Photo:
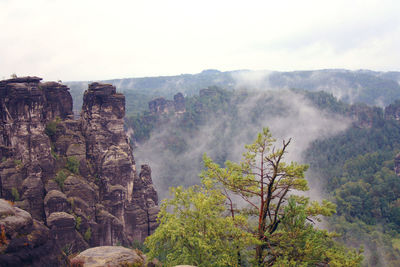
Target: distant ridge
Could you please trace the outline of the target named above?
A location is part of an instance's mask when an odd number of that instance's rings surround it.
[[[148,96],[172,98],[172,96],[178,92],[182,92],[185,96],[190,96],[198,94],[199,90],[211,86],[216,86],[230,90],[240,89],[261,90],[278,90],[284,88],[290,88],[303,89],[309,91],[324,91],[330,93],[339,99],[349,103],[354,103],[361,102],[370,105],[386,106],[396,99],[400,98],[400,72],[396,71],[382,72],[363,69],[353,71],[344,69],[336,69],[306,70],[285,72],[261,70],[260,71],[248,70],[236,70],[223,72],[215,69],[208,69],[196,74],[184,74],[169,76],[130,78],[103,80],[101,82],[111,83],[116,87],[118,91],[144,94]],[[73,110],[79,110],[81,106],[83,92],[89,81],[65,82],[71,89],[71,93],[74,99],[75,106]]]

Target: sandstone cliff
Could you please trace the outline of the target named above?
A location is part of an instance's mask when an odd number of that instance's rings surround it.
[[[158,203],[157,194],[152,183],[150,166],[143,165],[139,176],[136,171],[135,162],[123,126],[123,120],[125,113],[125,97],[117,92],[114,86],[106,84],[92,83],[85,93],[81,115],[78,120],[73,120],[72,99],[67,87],[58,83],[42,83],[39,77],[26,77],[0,81],[0,109],[1,113],[0,130],[0,197],[14,202],[15,206],[27,211],[34,220],[48,230],[48,239],[55,241],[54,250],[62,249],[70,254],[93,246],[122,244],[128,245],[135,241],[143,241],[156,227],[156,216],[158,212]],[[5,235],[10,241],[13,237],[6,230]],[[5,253],[16,254],[6,249]]]
[[[153,114],[166,114],[170,112],[174,112],[176,114],[180,114],[184,112],[185,112],[185,99],[182,93],[178,93],[174,95],[174,100],[166,100],[166,99],[162,97],[151,100],[148,104],[149,108],[149,111]]]

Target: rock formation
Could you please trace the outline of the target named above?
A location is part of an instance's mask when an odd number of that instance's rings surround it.
[[[362,128],[372,128],[375,124],[376,123],[380,121],[380,118],[383,118],[383,114],[380,108],[367,106],[366,104],[353,104],[352,106],[351,104],[349,111],[347,112],[349,116],[353,119],[353,123],[355,127]]]
[[[5,200],[0,199],[0,266],[62,266],[67,264],[67,259],[64,254],[59,253],[60,249],[55,240],[51,238],[49,229],[41,222],[36,220],[27,212],[14,206]]]
[[[185,103],[185,99],[182,93],[181,94],[180,92],[175,95],[174,96],[174,104],[175,112],[180,113],[182,113],[186,111]]]
[[[119,246],[102,246],[88,249],[82,252],[71,261],[74,263],[80,263],[84,265],[82,266],[89,267],[115,266],[147,266],[146,261],[146,257],[142,254],[134,250]]]
[[[150,166],[143,166],[140,175],[136,174],[135,162],[124,129],[125,97],[117,92],[114,86],[107,84],[92,83],[85,93],[81,115],[78,120],[73,120],[72,99],[66,86],[53,82],[41,83],[41,77],[27,77],[0,81],[0,109],[1,113],[0,130],[0,156],[2,160],[0,164],[0,197],[14,201],[16,206],[29,212],[30,216],[46,229],[48,238],[56,243],[55,248],[62,248],[70,253],[80,251],[92,246],[121,244],[129,246],[134,240],[143,241],[156,227],[156,216],[159,211],[157,195],[152,183]],[[6,232],[7,238],[12,237]]]
[[[386,120],[392,119],[398,121],[400,120],[400,100],[398,100],[393,103],[385,107],[385,119],[388,119]]]
[[[179,114],[184,112],[186,110],[185,105],[185,101],[184,97],[182,93],[176,93],[178,94],[174,95],[174,100],[166,100],[166,99],[162,97],[154,99],[148,103],[149,107],[149,111],[153,114],[166,114],[170,112],[174,112],[175,114]]]

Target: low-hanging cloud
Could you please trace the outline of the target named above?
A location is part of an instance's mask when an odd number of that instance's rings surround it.
[[[352,104],[360,102],[381,107],[385,107],[395,99],[400,97],[398,84],[396,77],[384,76],[387,73],[368,71],[369,70],[352,71],[341,69],[332,69],[328,70],[300,71],[288,72],[266,71],[239,71],[230,73],[235,84],[234,88],[238,89],[249,88],[254,88],[271,90],[294,89],[303,89],[309,91],[323,91],[331,94],[339,100]],[[380,95],[377,94],[378,90],[382,92]]]
[[[310,144],[319,138],[325,138],[336,134],[346,129],[350,123],[346,118],[320,111],[301,95],[288,90],[281,91],[258,91],[245,96],[241,96],[234,100],[237,106],[235,117],[222,113],[208,118],[204,125],[199,125],[199,129],[193,134],[186,133],[181,136],[187,145],[186,149],[181,153],[177,155],[165,149],[163,141],[173,135],[175,130],[170,123],[154,130],[149,140],[135,149],[134,154],[138,164],[149,163],[153,172],[153,180],[162,199],[167,196],[169,186],[175,186],[179,185],[188,186],[199,183],[198,175],[202,169],[202,156],[204,152],[221,164],[226,159],[236,161],[240,161],[245,150],[244,145],[252,142],[263,127],[269,127],[274,137],[278,139],[277,146],[281,145],[281,140],[293,138],[287,156],[287,161],[296,161],[304,163],[303,154]]]

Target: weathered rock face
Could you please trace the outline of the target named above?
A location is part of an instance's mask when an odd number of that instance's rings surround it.
[[[111,85],[92,83],[84,95],[84,102],[81,115],[82,125],[82,133],[86,141],[86,152],[87,158],[98,181],[100,202],[104,208],[96,212],[96,218],[101,227],[97,227],[101,233],[106,231],[107,235],[96,235],[105,238],[97,240],[99,245],[109,245],[131,241],[135,239],[143,240],[148,235],[149,221],[146,216],[143,221],[137,221],[138,214],[146,214],[157,205],[156,197],[153,205],[147,203],[148,194],[156,195],[155,191],[150,193],[145,189],[155,189],[151,186],[142,184],[142,179],[136,175],[135,164],[126,134],[123,128],[125,111],[124,107],[125,99],[123,95],[116,93],[116,89]],[[145,199],[139,202],[138,199]]]
[[[146,266],[146,258],[143,254],[138,253],[134,250],[119,246],[102,246],[88,249],[82,252],[71,261],[78,263],[78,262],[83,263],[83,266],[88,267],[116,266]]]
[[[141,174],[137,175],[133,155],[124,130],[125,97],[117,92],[115,87],[107,84],[91,83],[85,94],[80,120],[74,120],[72,113],[72,100],[67,87],[57,83],[41,83],[38,77],[28,77],[0,81],[0,109],[1,113],[0,130],[0,155],[2,159],[0,166],[0,197],[15,201],[16,205],[25,210],[46,229],[47,237],[55,242],[57,248],[63,248],[72,253],[85,249],[91,246],[124,244],[128,245],[135,240],[142,241],[156,228],[156,217],[159,210],[157,204],[157,194],[152,184],[150,167],[143,165]]]
[[[186,111],[185,103],[185,99],[182,93],[181,94],[180,92],[175,95],[174,96],[174,102],[175,112],[180,113],[182,113]]]
[[[385,108],[385,119],[391,119],[399,121],[400,119],[400,101],[398,100],[393,103],[389,105]]]
[[[173,101],[160,97],[153,100],[148,103],[149,107],[149,111],[153,114],[165,114],[170,112],[174,112],[176,114],[180,114],[184,112],[186,110],[185,105],[185,101],[184,97],[182,93],[177,93],[174,97]]]
[[[55,118],[64,119],[72,115],[72,99],[66,87],[56,83],[40,83],[41,78],[35,77],[24,77],[0,81],[0,110],[1,114],[0,129],[0,144],[2,161],[13,160],[0,167],[1,184],[0,189],[0,197],[12,199],[12,192],[21,196],[20,206],[30,212],[35,219],[43,219],[43,211],[44,183],[54,176],[54,159],[51,155],[51,147],[49,138],[44,132],[47,123]]]
[[[371,107],[364,104],[353,104],[348,112],[348,116],[349,115],[353,118],[354,122],[353,122],[356,127],[363,128],[372,128],[376,122],[381,121],[380,118],[383,118],[383,114],[381,109],[377,107]]]
[[[29,213],[25,211],[13,206],[8,202],[0,198],[0,226],[1,236],[4,232],[5,240],[0,240],[0,266],[67,266],[67,258],[59,252],[61,251],[54,239],[51,238],[49,229],[42,223],[33,219]]]
[[[133,192],[133,199],[131,204],[127,208],[127,216],[130,221],[134,222],[135,227],[129,229],[131,235],[133,235],[136,240],[144,240],[144,238],[153,233],[157,226],[157,215],[159,211],[159,207],[157,205],[158,201],[158,197],[156,192],[152,183],[151,174],[151,168],[147,165],[141,165],[141,172],[139,177],[135,177],[135,184]],[[144,209],[139,207],[147,207]]]
[[[168,113],[169,111],[173,110],[174,106],[174,105],[173,101],[169,100],[167,100],[161,97],[162,98],[157,98],[149,102],[149,109],[151,113],[156,114]]]

